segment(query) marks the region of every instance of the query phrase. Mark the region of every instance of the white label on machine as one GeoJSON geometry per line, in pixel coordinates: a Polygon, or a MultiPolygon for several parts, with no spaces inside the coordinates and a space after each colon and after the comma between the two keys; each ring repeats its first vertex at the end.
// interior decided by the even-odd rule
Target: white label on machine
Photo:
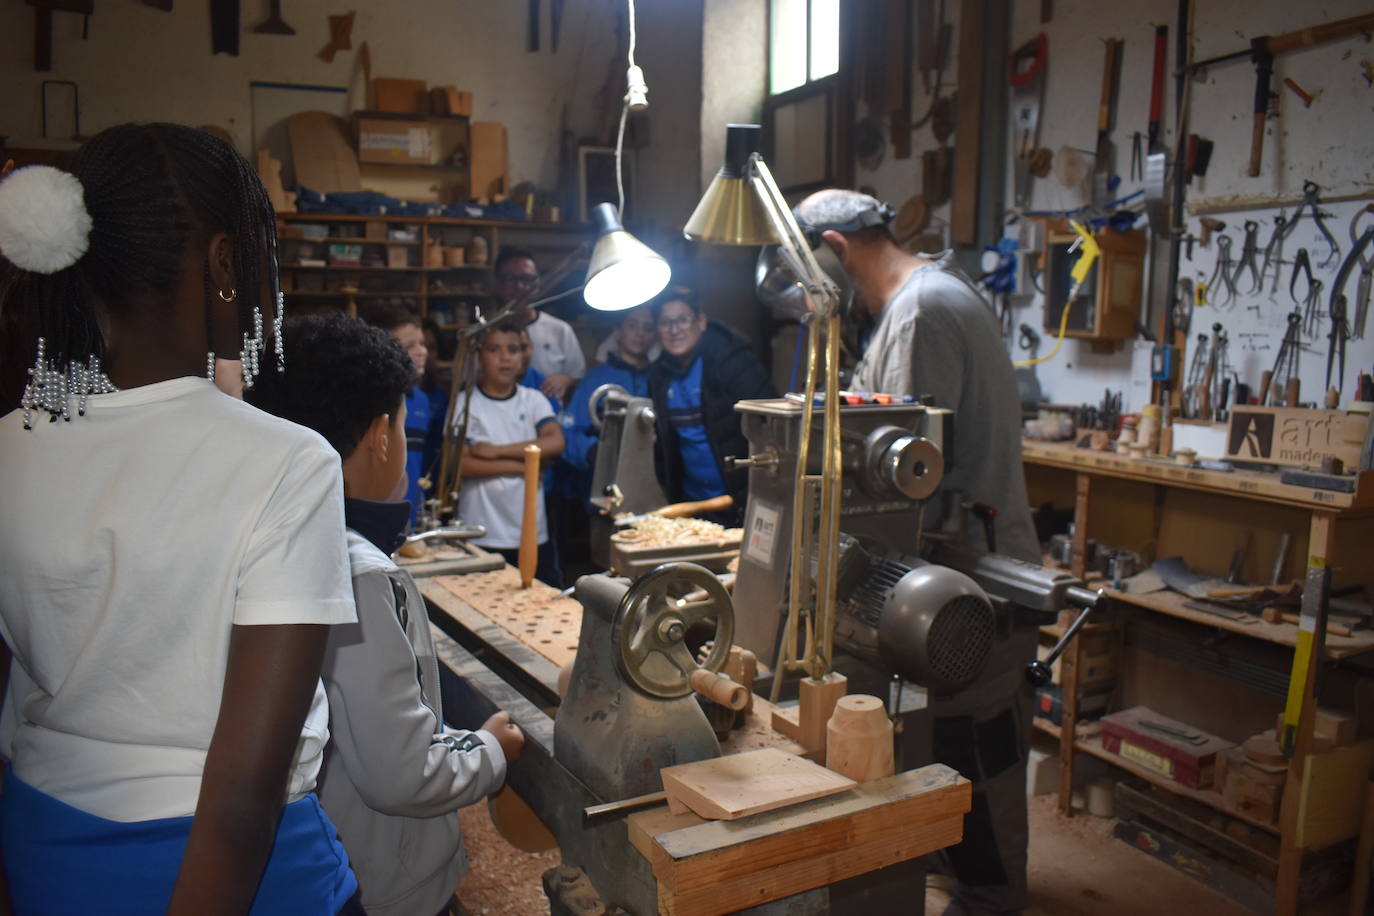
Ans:
{"type": "Polygon", "coordinates": [[[751,506],[752,511],[747,538],[744,547],[744,556],[771,569],[773,565],[772,557],[779,526],[780,510],[763,502],[755,501],[751,506]]]}

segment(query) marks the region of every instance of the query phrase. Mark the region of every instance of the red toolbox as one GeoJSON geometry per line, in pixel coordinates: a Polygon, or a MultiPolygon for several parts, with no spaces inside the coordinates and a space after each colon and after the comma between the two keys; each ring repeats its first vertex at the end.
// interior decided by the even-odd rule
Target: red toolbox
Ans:
{"type": "Polygon", "coordinates": [[[1219,752],[1234,747],[1234,743],[1202,731],[1186,723],[1161,715],[1144,706],[1138,706],[1103,717],[1101,721],[1103,744],[1106,750],[1189,787],[1200,789],[1207,788],[1212,784],[1216,756],[1219,752]]]}

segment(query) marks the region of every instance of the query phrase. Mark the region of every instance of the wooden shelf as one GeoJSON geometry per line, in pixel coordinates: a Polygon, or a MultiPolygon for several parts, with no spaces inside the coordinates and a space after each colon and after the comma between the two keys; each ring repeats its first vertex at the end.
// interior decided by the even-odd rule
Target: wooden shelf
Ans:
{"type": "Polygon", "coordinates": [[[360,169],[373,168],[394,168],[464,173],[468,171],[466,167],[431,163],[387,162],[372,162],[359,160],[358,165],[360,169]]]}
{"type": "Polygon", "coordinates": [[[363,265],[355,266],[328,264],[324,265],[282,264],[280,269],[287,270],[318,270],[344,272],[390,272],[413,273],[438,273],[468,270],[486,271],[491,268],[481,266],[470,266],[466,265],[437,267],[422,267],[418,266],[399,268],[363,265]]]}
{"type": "Polygon", "coordinates": [[[1033,726],[1037,729],[1045,732],[1050,735],[1057,741],[1061,738],[1062,732],[1061,727],[1046,719],[1037,715],[1032,717],[1033,726]]]}
{"type": "Polygon", "coordinates": [[[1073,444],[1022,440],[1023,460],[1028,463],[1088,472],[1098,475],[1188,489],[1232,495],[1248,499],[1308,509],[1321,508],[1337,511],[1374,508],[1374,472],[1361,472],[1355,494],[1321,490],[1281,483],[1278,474],[1248,470],[1212,471],[1194,467],[1183,467],[1162,459],[1131,459],[1112,452],[1100,452],[1077,448],[1073,444]]]}
{"type": "MultiPolygon", "coordinates": [[[[1133,594],[1108,588],[1106,593],[1112,599],[1158,613],[1292,648],[1296,646],[1298,625],[1289,623],[1268,623],[1256,616],[1250,624],[1186,607],[1186,602],[1199,600],[1169,590],[1144,594],[1133,594]]],[[[1374,631],[1360,631],[1349,638],[1328,633],[1325,638],[1325,658],[1342,659],[1374,651],[1374,631]]]]}
{"type": "Polygon", "coordinates": [[[348,294],[336,291],[322,291],[318,292],[297,290],[283,291],[287,297],[296,296],[314,298],[322,298],[345,299],[349,296],[357,298],[394,297],[417,298],[421,295],[416,290],[398,291],[364,291],[348,294]]]}
{"type": "Polygon", "coordinates": [[[320,270],[346,272],[391,272],[408,273],[423,272],[426,268],[416,267],[397,268],[374,266],[318,265],[283,264],[280,269],[303,270],[320,270]]]}
{"type": "Polygon", "coordinates": [[[466,226],[479,228],[522,229],[590,234],[592,230],[590,223],[574,222],[543,222],[527,220],[494,220],[459,217],[412,216],[379,214],[282,213],[277,217],[286,222],[381,222],[412,225],[466,226]]]}
{"type": "Polygon", "coordinates": [[[1158,787],[1208,806],[1238,820],[1277,836],[1281,832],[1278,825],[1256,819],[1227,805],[1219,792],[1211,789],[1193,789],[1110,751],[1103,746],[1100,736],[1090,738],[1079,738],[1074,741],[1075,749],[1108,762],[1158,787]]]}
{"type": "Polygon", "coordinates": [[[386,245],[419,247],[420,241],[400,241],[369,239],[362,237],[339,237],[331,236],[320,238],[313,238],[302,236],[286,235],[279,238],[280,242],[333,243],[344,243],[386,245]]]}

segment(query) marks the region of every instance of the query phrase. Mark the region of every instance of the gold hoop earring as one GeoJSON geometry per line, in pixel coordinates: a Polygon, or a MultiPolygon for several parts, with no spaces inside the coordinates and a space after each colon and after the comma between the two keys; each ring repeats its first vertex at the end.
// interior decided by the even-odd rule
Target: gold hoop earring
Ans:
{"type": "Polygon", "coordinates": [[[227,303],[235,301],[237,297],[237,293],[236,289],[232,288],[227,295],[223,290],[218,290],[218,295],[221,299],[223,301],[227,303]]]}

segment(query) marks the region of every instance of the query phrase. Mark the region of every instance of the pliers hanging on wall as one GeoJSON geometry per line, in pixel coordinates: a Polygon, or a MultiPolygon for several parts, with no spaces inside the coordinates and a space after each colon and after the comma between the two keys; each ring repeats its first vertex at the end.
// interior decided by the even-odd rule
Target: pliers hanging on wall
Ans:
{"type": "Polygon", "coordinates": [[[1207,284],[1208,291],[1212,294],[1212,303],[1219,309],[1224,305],[1229,306],[1234,300],[1236,292],[1233,275],[1235,264],[1231,256],[1232,240],[1228,235],[1222,234],[1217,237],[1216,242],[1218,252],[1216,264],[1207,284]],[[1221,282],[1225,295],[1216,292],[1218,279],[1221,282]]]}
{"type": "Polygon", "coordinates": [[[1351,335],[1355,339],[1363,339],[1371,298],[1371,286],[1374,281],[1374,227],[1359,234],[1358,225],[1363,216],[1374,211],[1374,203],[1356,211],[1348,227],[1353,249],[1338,276],[1338,282],[1343,290],[1346,276],[1353,270],[1353,263],[1357,260],[1361,270],[1356,289],[1354,322],[1351,335]],[[1370,248],[1370,254],[1365,253],[1366,248],[1370,248]]]}
{"type": "Polygon", "coordinates": [[[1296,220],[1290,223],[1282,211],[1273,218],[1274,231],[1264,251],[1262,264],[1260,272],[1262,281],[1272,265],[1274,269],[1274,279],[1270,294],[1276,294],[1279,287],[1284,262],[1283,257],[1283,249],[1284,243],[1296,220]]]}
{"type": "Polygon", "coordinates": [[[1233,287],[1238,285],[1244,273],[1248,270],[1251,276],[1252,282],[1251,287],[1248,292],[1253,295],[1262,289],[1262,276],[1256,264],[1256,257],[1258,253],[1258,245],[1257,236],[1259,228],[1258,222],[1251,220],[1245,220],[1244,225],[1245,233],[1241,255],[1234,272],[1232,279],[1233,287]]]}
{"type": "Polygon", "coordinates": [[[1322,286],[1322,282],[1314,278],[1308,253],[1306,248],[1300,248],[1294,262],[1293,272],[1290,279],[1290,297],[1295,305],[1299,308],[1303,324],[1303,332],[1309,337],[1315,337],[1320,310],[1319,305],[1322,286]],[[1299,276],[1305,277],[1307,283],[1304,297],[1300,301],[1296,292],[1299,276]]]}
{"type": "Polygon", "coordinates": [[[1331,250],[1318,266],[1324,268],[1334,265],[1340,257],[1340,245],[1327,227],[1324,218],[1330,215],[1319,208],[1319,186],[1310,180],[1304,182],[1303,189],[1304,195],[1293,221],[1295,224],[1300,218],[1305,210],[1309,211],[1320,233],[1329,245],[1331,250]]]}

